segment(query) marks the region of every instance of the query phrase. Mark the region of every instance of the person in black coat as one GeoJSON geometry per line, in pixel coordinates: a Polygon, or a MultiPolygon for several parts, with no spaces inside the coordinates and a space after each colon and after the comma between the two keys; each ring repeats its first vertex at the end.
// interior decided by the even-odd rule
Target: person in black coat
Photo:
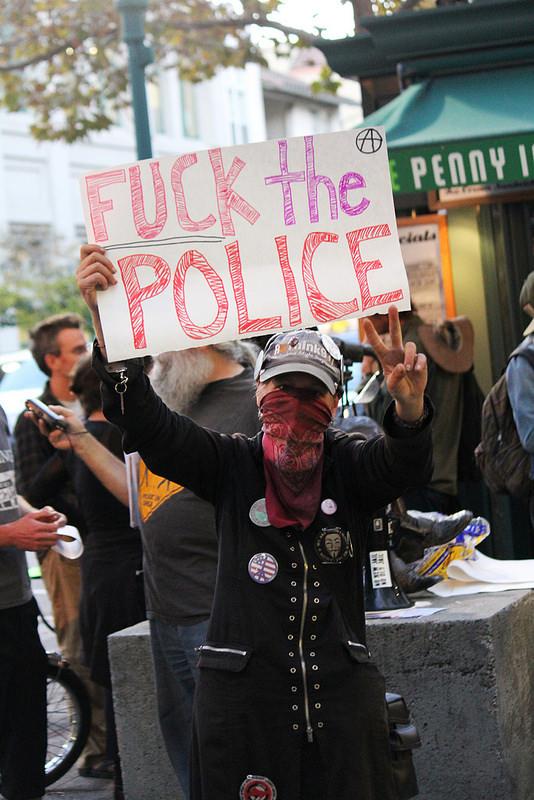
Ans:
{"type": "Polygon", "coordinates": [[[314,331],[297,331],[273,337],[257,360],[257,399],[263,431],[254,438],[217,434],[168,409],[154,394],[140,364],[129,362],[127,391],[122,404],[115,388],[122,376],[106,370],[105,349],[96,309],[95,290],[113,284],[112,265],[96,246],[79,266],[79,287],[93,313],[97,338],[93,362],[103,382],[104,413],[124,431],[124,448],[139,451],[152,472],[186,486],[215,505],[219,543],[219,566],[210,626],[199,656],[200,676],[195,700],[191,792],[192,800],[251,798],[321,800],[395,800],[397,796],[391,769],[383,681],[366,648],[362,577],[368,516],[413,486],[424,485],[431,473],[431,407],[425,399],[426,360],[410,342],[403,346],[397,309],[390,308],[391,347],[385,347],[368,321],[366,333],[380,360],[393,401],[384,420],[385,434],[366,442],[329,427],[342,390],[342,361],[332,339],[314,331]]]}

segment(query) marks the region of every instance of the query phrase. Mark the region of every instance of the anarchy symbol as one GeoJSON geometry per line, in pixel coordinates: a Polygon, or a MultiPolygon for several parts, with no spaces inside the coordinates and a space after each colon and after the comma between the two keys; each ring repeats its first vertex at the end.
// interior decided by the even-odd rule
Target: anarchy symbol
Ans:
{"type": "Polygon", "coordinates": [[[379,151],[383,143],[383,136],[375,129],[369,128],[359,132],[355,140],[356,147],[362,154],[372,154],[379,151]]]}

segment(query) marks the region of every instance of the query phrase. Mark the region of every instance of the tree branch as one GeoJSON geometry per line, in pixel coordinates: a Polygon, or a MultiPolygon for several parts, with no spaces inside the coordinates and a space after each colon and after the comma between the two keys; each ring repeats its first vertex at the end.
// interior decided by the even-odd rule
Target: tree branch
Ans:
{"type": "Polygon", "coordinates": [[[35,56],[34,57],[19,61],[10,62],[6,64],[0,64],[0,72],[7,72],[23,70],[27,67],[37,64],[43,61],[47,61],[62,52],[64,52],[66,48],[73,45],[69,42],[65,42],[58,46],[35,56]]]}
{"type": "MultiPolygon", "coordinates": [[[[48,61],[55,56],[63,52],[70,47],[75,50],[88,38],[94,39],[96,35],[92,34],[88,34],[81,38],[78,36],[72,41],[67,40],[51,49],[24,60],[0,64],[0,73],[4,72],[19,71],[47,60],[48,61]]],[[[119,29],[115,29],[107,33],[103,40],[103,44],[108,45],[117,35],[119,29]]]]}
{"type": "Polygon", "coordinates": [[[252,25],[276,29],[287,35],[293,35],[297,36],[305,43],[312,46],[321,38],[302,30],[288,26],[258,14],[246,17],[232,18],[211,19],[186,22],[167,22],[166,27],[186,32],[193,30],[204,30],[216,28],[243,28],[252,25]]]}
{"type": "MultiPolygon", "coordinates": [[[[313,46],[321,38],[300,29],[288,26],[259,14],[254,14],[247,17],[214,19],[178,22],[166,22],[165,28],[180,31],[198,31],[221,28],[244,28],[251,25],[278,30],[288,36],[292,35],[296,36],[304,43],[309,46],[313,46]]],[[[66,40],[55,47],[27,59],[0,64],[0,73],[24,70],[26,68],[47,61],[71,47],[75,50],[87,38],[95,39],[97,43],[99,38],[94,32],[82,37],[78,36],[75,40],[66,40]]],[[[115,28],[104,37],[106,44],[118,35],[118,28],[115,28]]]]}

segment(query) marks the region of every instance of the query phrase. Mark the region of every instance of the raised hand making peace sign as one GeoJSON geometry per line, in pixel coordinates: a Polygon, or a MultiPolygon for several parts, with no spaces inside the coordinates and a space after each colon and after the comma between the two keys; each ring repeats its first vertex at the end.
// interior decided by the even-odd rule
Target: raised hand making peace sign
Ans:
{"type": "Polygon", "coordinates": [[[416,345],[412,342],[403,343],[398,310],[395,306],[391,306],[388,311],[391,346],[387,346],[381,339],[371,321],[367,319],[363,319],[363,326],[368,342],[372,346],[381,365],[384,375],[387,389],[395,401],[397,417],[407,422],[414,422],[422,416],[424,408],[424,392],[427,381],[427,361],[425,355],[416,351],[416,345]]]}

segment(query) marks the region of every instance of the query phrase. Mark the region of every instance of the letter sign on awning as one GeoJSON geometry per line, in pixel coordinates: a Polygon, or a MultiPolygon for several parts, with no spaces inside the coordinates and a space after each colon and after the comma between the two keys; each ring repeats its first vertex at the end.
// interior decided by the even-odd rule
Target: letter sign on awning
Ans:
{"type": "Polygon", "coordinates": [[[534,181],[534,133],[514,136],[426,145],[410,148],[399,148],[390,150],[390,168],[393,189],[395,193],[409,193],[485,184],[494,185],[534,181]]]}

